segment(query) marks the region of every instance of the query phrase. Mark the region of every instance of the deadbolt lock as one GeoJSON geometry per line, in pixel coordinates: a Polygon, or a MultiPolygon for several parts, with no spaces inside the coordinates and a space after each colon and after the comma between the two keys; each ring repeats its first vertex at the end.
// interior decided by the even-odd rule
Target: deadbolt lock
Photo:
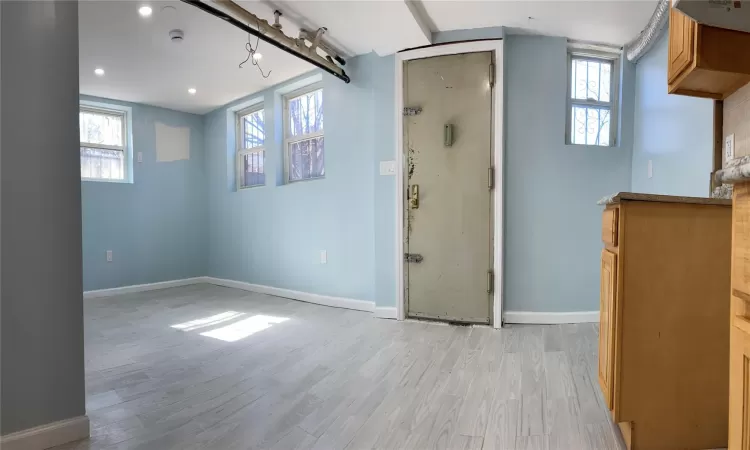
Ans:
{"type": "Polygon", "coordinates": [[[411,186],[411,188],[410,205],[411,209],[418,209],[419,207],[419,186],[415,184],[411,186]]]}

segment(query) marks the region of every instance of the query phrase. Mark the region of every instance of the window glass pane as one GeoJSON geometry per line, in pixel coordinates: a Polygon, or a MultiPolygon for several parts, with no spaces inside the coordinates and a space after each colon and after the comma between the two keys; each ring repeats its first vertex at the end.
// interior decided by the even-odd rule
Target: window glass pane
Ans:
{"type": "Polygon", "coordinates": [[[609,108],[603,108],[580,106],[572,106],[571,131],[571,140],[573,144],[595,145],[606,146],[610,145],[610,112],[609,108]]]}
{"type": "Polygon", "coordinates": [[[572,94],[573,99],[587,99],[587,62],[583,60],[579,60],[573,59],[572,69],[573,73],[572,80],[573,87],[572,94]]]}
{"type": "Polygon", "coordinates": [[[240,182],[240,187],[247,187],[261,185],[265,185],[264,162],[264,151],[254,152],[241,155],[240,160],[241,165],[240,182]]]}
{"type": "Polygon", "coordinates": [[[264,110],[259,110],[243,116],[241,118],[242,148],[247,149],[261,147],[264,145],[264,140],[265,136],[264,131],[264,110]]]}
{"type": "Polygon", "coordinates": [[[289,124],[289,128],[288,132],[290,136],[296,136],[323,131],[323,99],[322,90],[317,90],[289,100],[288,104],[289,124]]]}
{"type": "Polygon", "coordinates": [[[582,100],[590,100],[610,102],[611,77],[612,63],[607,61],[597,61],[574,58],[571,66],[572,76],[571,95],[573,99],[582,100]]]}
{"type": "Polygon", "coordinates": [[[324,137],[319,137],[292,143],[289,144],[289,181],[295,181],[321,177],[325,176],[324,151],[324,137]]]}
{"type": "Polygon", "coordinates": [[[113,180],[125,180],[125,160],[123,151],[81,147],[80,150],[81,178],[113,180]]]}
{"type": "Polygon", "coordinates": [[[120,115],[101,113],[86,111],[79,111],[80,142],[95,144],[101,144],[113,146],[124,146],[124,142],[122,134],[123,122],[124,117],[120,115]]]}

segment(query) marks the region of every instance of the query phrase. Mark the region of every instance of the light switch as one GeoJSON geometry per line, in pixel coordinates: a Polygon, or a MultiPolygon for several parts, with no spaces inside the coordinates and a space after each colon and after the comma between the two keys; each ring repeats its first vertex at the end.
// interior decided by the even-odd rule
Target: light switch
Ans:
{"type": "Polygon", "coordinates": [[[653,176],[653,167],[652,160],[649,160],[648,163],[647,174],[647,176],[650,180],[653,176]]]}
{"type": "Polygon", "coordinates": [[[143,161],[143,156],[142,152],[138,152],[137,155],[137,161],[138,163],[142,163],[143,161]]]}
{"type": "Polygon", "coordinates": [[[326,264],[327,262],[327,252],[326,250],[322,250],[320,253],[320,260],[321,264],[326,264]]]}
{"type": "Polygon", "coordinates": [[[390,161],[381,161],[380,164],[380,175],[395,175],[396,173],[396,163],[395,159],[390,161]]]}
{"type": "Polygon", "coordinates": [[[112,262],[113,260],[113,254],[112,250],[107,250],[106,253],[106,258],[107,262],[112,262]]]}

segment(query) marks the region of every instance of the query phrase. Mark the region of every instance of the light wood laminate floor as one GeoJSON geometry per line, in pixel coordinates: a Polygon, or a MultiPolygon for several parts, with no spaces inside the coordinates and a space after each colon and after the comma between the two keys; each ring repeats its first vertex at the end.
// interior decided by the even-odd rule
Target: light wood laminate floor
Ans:
{"type": "Polygon", "coordinates": [[[369,313],[327,307],[216,286],[203,284],[85,301],[85,320],[87,413],[91,421],[91,439],[63,446],[57,450],[102,449],[327,449],[566,449],[620,450],[624,447],[607,413],[596,383],[597,325],[511,326],[499,331],[484,327],[458,327],[432,323],[376,319],[369,313]]]}

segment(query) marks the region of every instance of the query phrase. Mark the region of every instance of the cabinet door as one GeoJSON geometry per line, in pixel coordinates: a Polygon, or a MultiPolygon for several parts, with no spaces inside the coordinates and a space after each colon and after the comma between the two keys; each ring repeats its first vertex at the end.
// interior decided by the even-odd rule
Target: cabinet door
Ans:
{"type": "Polygon", "coordinates": [[[730,350],[729,425],[729,450],[750,450],[750,320],[743,316],[735,316],[731,327],[730,350]]]}
{"type": "Polygon", "coordinates": [[[684,72],[688,69],[695,59],[695,54],[696,22],[677,10],[673,8],[670,9],[669,26],[669,44],[668,51],[669,55],[668,74],[668,83],[672,83],[684,72]]]}
{"type": "MultiPolygon", "coordinates": [[[[731,277],[732,289],[744,293],[750,293],[750,183],[742,183],[734,186],[734,198],[732,210],[733,219],[732,236],[732,273],[731,277]]],[[[739,303],[738,310],[734,312],[739,315],[744,309],[744,303],[739,303]]],[[[733,301],[738,302],[744,301],[736,297],[733,301]]]]}
{"type": "Polygon", "coordinates": [[[603,250],[601,264],[600,309],[599,350],[598,378],[607,406],[611,410],[613,406],[612,382],[614,374],[614,348],[615,326],[616,278],[617,269],[616,264],[617,255],[607,250],[603,250]]]}

